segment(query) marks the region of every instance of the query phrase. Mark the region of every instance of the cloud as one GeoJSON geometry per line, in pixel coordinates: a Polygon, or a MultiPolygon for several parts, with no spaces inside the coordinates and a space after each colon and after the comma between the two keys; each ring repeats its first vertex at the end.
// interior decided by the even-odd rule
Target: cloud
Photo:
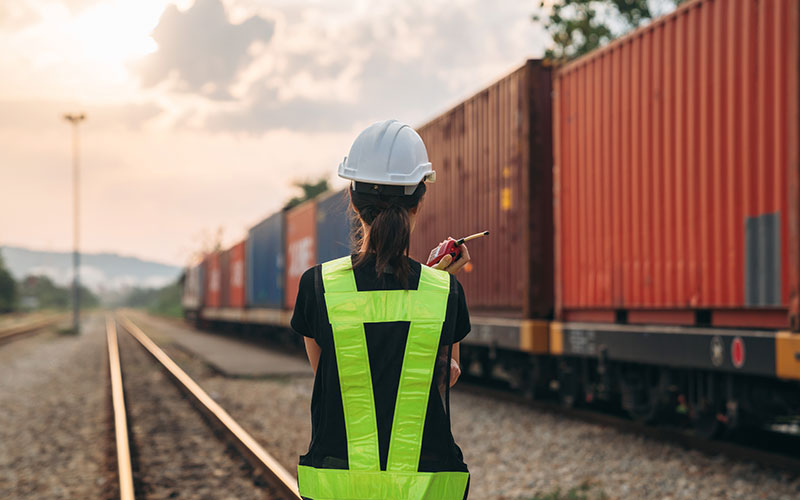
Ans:
{"type": "Polygon", "coordinates": [[[40,18],[39,13],[29,5],[23,1],[7,2],[0,2],[0,27],[12,30],[18,30],[37,22],[40,18]]]}
{"type": "MultiPolygon", "coordinates": [[[[48,5],[41,2],[37,3],[30,0],[5,0],[0,3],[0,27],[8,30],[17,31],[41,21],[46,15],[41,9],[47,9],[48,5]]],[[[79,13],[96,4],[101,2],[101,0],[61,0],[57,3],[66,8],[70,13],[75,14],[79,13]]]]}
{"type": "Polygon", "coordinates": [[[332,100],[324,101],[316,101],[305,98],[298,98],[283,102],[276,100],[276,90],[264,87],[255,95],[251,103],[236,111],[225,111],[213,113],[203,121],[203,128],[218,132],[229,131],[258,134],[271,129],[285,129],[312,132],[347,129],[353,116],[352,106],[347,103],[332,100]]]}
{"type": "Polygon", "coordinates": [[[103,0],[61,0],[61,2],[72,14],[78,13],[101,2],[103,0]]]}
{"type": "Polygon", "coordinates": [[[413,121],[425,116],[447,99],[450,94],[446,83],[433,74],[418,71],[413,62],[401,63],[386,57],[385,53],[379,52],[370,56],[362,65],[362,72],[356,84],[358,88],[357,96],[354,100],[328,98],[318,99],[302,96],[283,100],[279,98],[280,88],[262,85],[249,95],[249,99],[240,109],[219,111],[211,114],[202,122],[205,129],[216,131],[248,132],[257,134],[272,129],[285,129],[313,132],[340,130],[349,130],[358,123],[377,120],[386,117],[395,117],[408,121],[413,121]]]}
{"type": "Polygon", "coordinates": [[[233,102],[223,106],[190,111],[191,118],[184,121],[209,130],[259,134],[277,128],[305,131],[348,130],[371,121],[393,117],[415,124],[423,122],[522,63],[527,56],[541,54],[545,37],[541,29],[530,21],[530,7],[524,2],[498,0],[503,6],[479,0],[465,0],[457,3],[443,0],[408,0],[375,5],[375,9],[342,8],[338,17],[309,2],[300,15],[279,19],[276,37],[247,72],[259,73],[233,102]]]}
{"type": "Polygon", "coordinates": [[[158,45],[158,50],[144,58],[139,67],[142,86],[151,87],[163,82],[175,79],[174,86],[177,91],[199,94],[212,99],[226,99],[231,97],[228,88],[242,70],[246,68],[253,59],[248,50],[253,43],[258,41],[266,43],[271,39],[274,31],[274,21],[258,16],[253,16],[238,24],[229,22],[221,0],[197,0],[193,6],[182,12],[174,4],[167,7],[151,36],[158,45]]]}
{"type": "Polygon", "coordinates": [[[80,105],[75,102],[67,101],[43,100],[0,100],[0,130],[21,130],[39,131],[55,127],[65,127],[62,118],[64,113],[76,111],[85,112],[93,127],[101,129],[120,129],[135,130],[140,128],[143,124],[159,115],[163,109],[156,104],[149,102],[140,103],[80,105]]]}

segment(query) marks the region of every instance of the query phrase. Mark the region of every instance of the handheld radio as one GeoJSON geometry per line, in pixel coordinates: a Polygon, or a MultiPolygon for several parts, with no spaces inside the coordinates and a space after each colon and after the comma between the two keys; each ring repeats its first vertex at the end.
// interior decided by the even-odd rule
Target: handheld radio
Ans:
{"type": "Polygon", "coordinates": [[[489,231],[484,231],[457,240],[449,238],[431,251],[426,265],[430,266],[434,265],[447,255],[451,255],[455,262],[461,255],[461,245],[466,242],[489,234],[489,231]]]}

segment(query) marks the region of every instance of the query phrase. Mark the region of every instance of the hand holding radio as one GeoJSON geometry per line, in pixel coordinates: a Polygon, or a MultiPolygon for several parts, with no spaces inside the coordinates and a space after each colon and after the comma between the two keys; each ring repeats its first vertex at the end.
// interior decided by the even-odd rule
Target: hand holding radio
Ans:
{"type": "MultiPolygon", "coordinates": [[[[466,245],[460,245],[456,258],[452,253],[447,253],[440,257],[438,259],[431,267],[449,272],[451,274],[457,274],[471,259],[466,245]]],[[[446,246],[451,242],[456,240],[449,239],[444,241],[440,244],[440,248],[446,246]]]]}
{"type": "Polygon", "coordinates": [[[459,272],[470,260],[470,256],[467,248],[464,242],[487,235],[489,231],[484,231],[467,237],[456,240],[451,237],[443,241],[435,248],[431,252],[428,259],[427,265],[437,269],[444,270],[452,274],[459,272]]]}

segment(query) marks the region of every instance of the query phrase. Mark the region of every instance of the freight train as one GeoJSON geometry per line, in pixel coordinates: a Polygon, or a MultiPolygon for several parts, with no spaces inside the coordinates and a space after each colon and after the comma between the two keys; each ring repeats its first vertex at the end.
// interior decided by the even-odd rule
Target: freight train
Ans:
{"type": "MultiPolygon", "coordinates": [[[[705,435],[800,414],[800,109],[799,4],[794,0],[696,0],[603,48],[560,67],[534,59],[418,129],[439,176],[427,195],[412,241],[411,256],[423,260],[440,239],[489,229],[491,236],[474,244],[472,271],[460,275],[472,313],[473,332],[463,341],[462,364],[472,375],[502,378],[531,396],[554,395],[566,406],[605,401],[646,422],[679,416],[705,435]]],[[[350,223],[346,193],[337,192],[273,215],[251,229],[245,241],[186,270],[184,302],[187,317],[202,322],[288,326],[300,275],[309,266],[350,253],[350,223]]]]}

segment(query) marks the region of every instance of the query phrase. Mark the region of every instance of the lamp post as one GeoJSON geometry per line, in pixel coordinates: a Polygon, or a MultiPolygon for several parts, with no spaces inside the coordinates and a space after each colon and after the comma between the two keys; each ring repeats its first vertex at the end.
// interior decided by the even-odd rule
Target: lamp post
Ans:
{"type": "Polygon", "coordinates": [[[86,119],[85,113],[77,113],[75,114],[64,114],[64,119],[71,123],[73,131],[73,243],[73,281],[72,286],[73,328],[73,333],[76,334],[80,333],[80,311],[79,250],[79,126],[80,122],[86,119]]]}

